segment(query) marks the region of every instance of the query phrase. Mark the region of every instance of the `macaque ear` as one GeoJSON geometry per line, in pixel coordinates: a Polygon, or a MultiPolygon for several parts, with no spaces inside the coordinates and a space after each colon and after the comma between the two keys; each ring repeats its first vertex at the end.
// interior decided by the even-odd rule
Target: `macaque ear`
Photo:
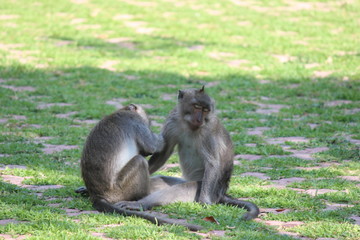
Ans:
{"type": "Polygon", "coordinates": [[[205,86],[203,85],[201,89],[200,88],[199,93],[203,93],[205,90],[205,86]]]}
{"type": "Polygon", "coordinates": [[[137,110],[137,106],[135,104],[131,104],[127,107],[129,111],[131,111],[135,112],[137,110]]]}
{"type": "Polygon", "coordinates": [[[179,89],[178,95],[178,99],[182,99],[184,95],[184,91],[180,90],[179,89]]]}

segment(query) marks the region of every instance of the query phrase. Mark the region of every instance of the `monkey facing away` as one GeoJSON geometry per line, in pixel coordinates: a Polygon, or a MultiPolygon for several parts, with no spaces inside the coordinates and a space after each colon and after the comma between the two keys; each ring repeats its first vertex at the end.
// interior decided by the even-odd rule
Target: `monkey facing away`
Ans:
{"type": "Polygon", "coordinates": [[[233,168],[233,157],[234,155],[232,142],[230,136],[214,113],[214,100],[205,93],[204,86],[200,89],[179,90],[178,104],[168,117],[163,128],[162,133],[165,141],[165,145],[161,152],[157,152],[153,154],[149,161],[150,175],[163,166],[173,152],[175,147],[178,146],[178,151],[183,177],[186,181],[179,180],[170,182],[166,177],[160,176],[156,180],[163,183],[161,189],[135,202],[124,202],[117,204],[125,208],[134,210],[145,209],[149,209],[153,207],[179,201],[187,202],[192,201],[209,204],[216,203],[228,204],[244,208],[249,211],[241,218],[248,220],[258,217],[259,211],[258,207],[253,203],[232,198],[226,194],[233,168]],[[168,187],[164,187],[167,183],[168,187]]]}
{"type": "MultiPolygon", "coordinates": [[[[162,137],[153,133],[149,127],[149,121],[145,112],[140,106],[132,104],[119,110],[101,120],[91,131],[85,143],[81,159],[81,171],[86,187],[78,189],[77,192],[83,193],[88,192],[93,205],[98,211],[107,212],[115,212],[127,216],[136,216],[144,218],[156,224],[162,224],[164,223],[182,225],[192,230],[198,230],[202,227],[185,223],[178,223],[171,219],[156,217],[150,213],[128,210],[117,206],[117,203],[123,201],[135,201],[147,196],[147,195],[156,190],[150,185],[159,186],[157,177],[152,181],[149,176],[148,161],[141,155],[148,155],[163,149],[164,142],[162,137]]],[[[171,182],[171,177],[167,179],[171,182]]]]}

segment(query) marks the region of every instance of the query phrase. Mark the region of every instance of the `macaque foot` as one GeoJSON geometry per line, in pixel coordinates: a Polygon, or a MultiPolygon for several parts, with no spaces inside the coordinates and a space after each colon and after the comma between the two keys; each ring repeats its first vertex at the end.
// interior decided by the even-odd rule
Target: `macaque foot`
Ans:
{"type": "Polygon", "coordinates": [[[140,211],[147,210],[142,204],[136,201],[123,201],[119,202],[113,205],[116,207],[125,209],[132,210],[140,211]]]}
{"type": "Polygon", "coordinates": [[[79,187],[79,188],[75,190],[75,193],[81,194],[83,196],[89,196],[89,193],[86,187],[79,187]]]}

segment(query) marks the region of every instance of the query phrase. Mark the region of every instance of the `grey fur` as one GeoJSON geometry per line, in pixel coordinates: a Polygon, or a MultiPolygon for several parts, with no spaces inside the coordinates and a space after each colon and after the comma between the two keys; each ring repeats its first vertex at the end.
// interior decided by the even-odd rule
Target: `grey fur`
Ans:
{"type": "Polygon", "coordinates": [[[170,219],[155,216],[149,213],[134,211],[122,208],[120,203],[124,201],[135,201],[144,198],[152,192],[179,182],[167,177],[155,177],[150,180],[148,165],[148,161],[141,155],[148,155],[162,150],[164,142],[162,137],[153,133],[149,127],[149,121],[145,113],[141,107],[132,104],[102,119],[91,131],[86,141],[81,159],[81,171],[86,187],[78,189],[78,192],[83,193],[88,192],[93,205],[98,211],[107,212],[115,212],[127,216],[136,216],[144,218],[156,224],[173,224],[182,225],[192,230],[200,230],[200,226],[184,223],[180,223],[170,219]]]}
{"type": "Polygon", "coordinates": [[[177,145],[183,177],[186,182],[180,182],[149,195],[142,199],[136,202],[122,204],[121,206],[132,209],[138,209],[142,207],[148,209],[158,205],[162,205],[178,201],[196,201],[207,204],[218,203],[233,205],[247,209],[248,211],[242,218],[247,220],[252,219],[258,216],[259,210],[257,206],[250,202],[234,199],[226,195],[233,168],[233,145],[229,134],[220,122],[214,112],[215,108],[214,100],[206,94],[204,88],[198,90],[194,89],[182,90],[179,91],[178,104],[170,114],[167,119],[163,128],[162,132],[165,142],[165,146],[161,152],[153,154],[149,161],[149,169],[151,174],[161,168],[171,155],[177,145]]]}

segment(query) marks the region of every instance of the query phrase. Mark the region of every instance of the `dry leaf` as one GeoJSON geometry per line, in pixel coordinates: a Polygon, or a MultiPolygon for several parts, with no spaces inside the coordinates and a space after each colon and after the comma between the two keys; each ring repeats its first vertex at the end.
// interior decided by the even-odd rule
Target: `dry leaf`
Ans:
{"type": "Polygon", "coordinates": [[[212,216],[207,217],[203,218],[203,220],[210,222],[215,223],[219,225],[219,222],[212,216]]]}

